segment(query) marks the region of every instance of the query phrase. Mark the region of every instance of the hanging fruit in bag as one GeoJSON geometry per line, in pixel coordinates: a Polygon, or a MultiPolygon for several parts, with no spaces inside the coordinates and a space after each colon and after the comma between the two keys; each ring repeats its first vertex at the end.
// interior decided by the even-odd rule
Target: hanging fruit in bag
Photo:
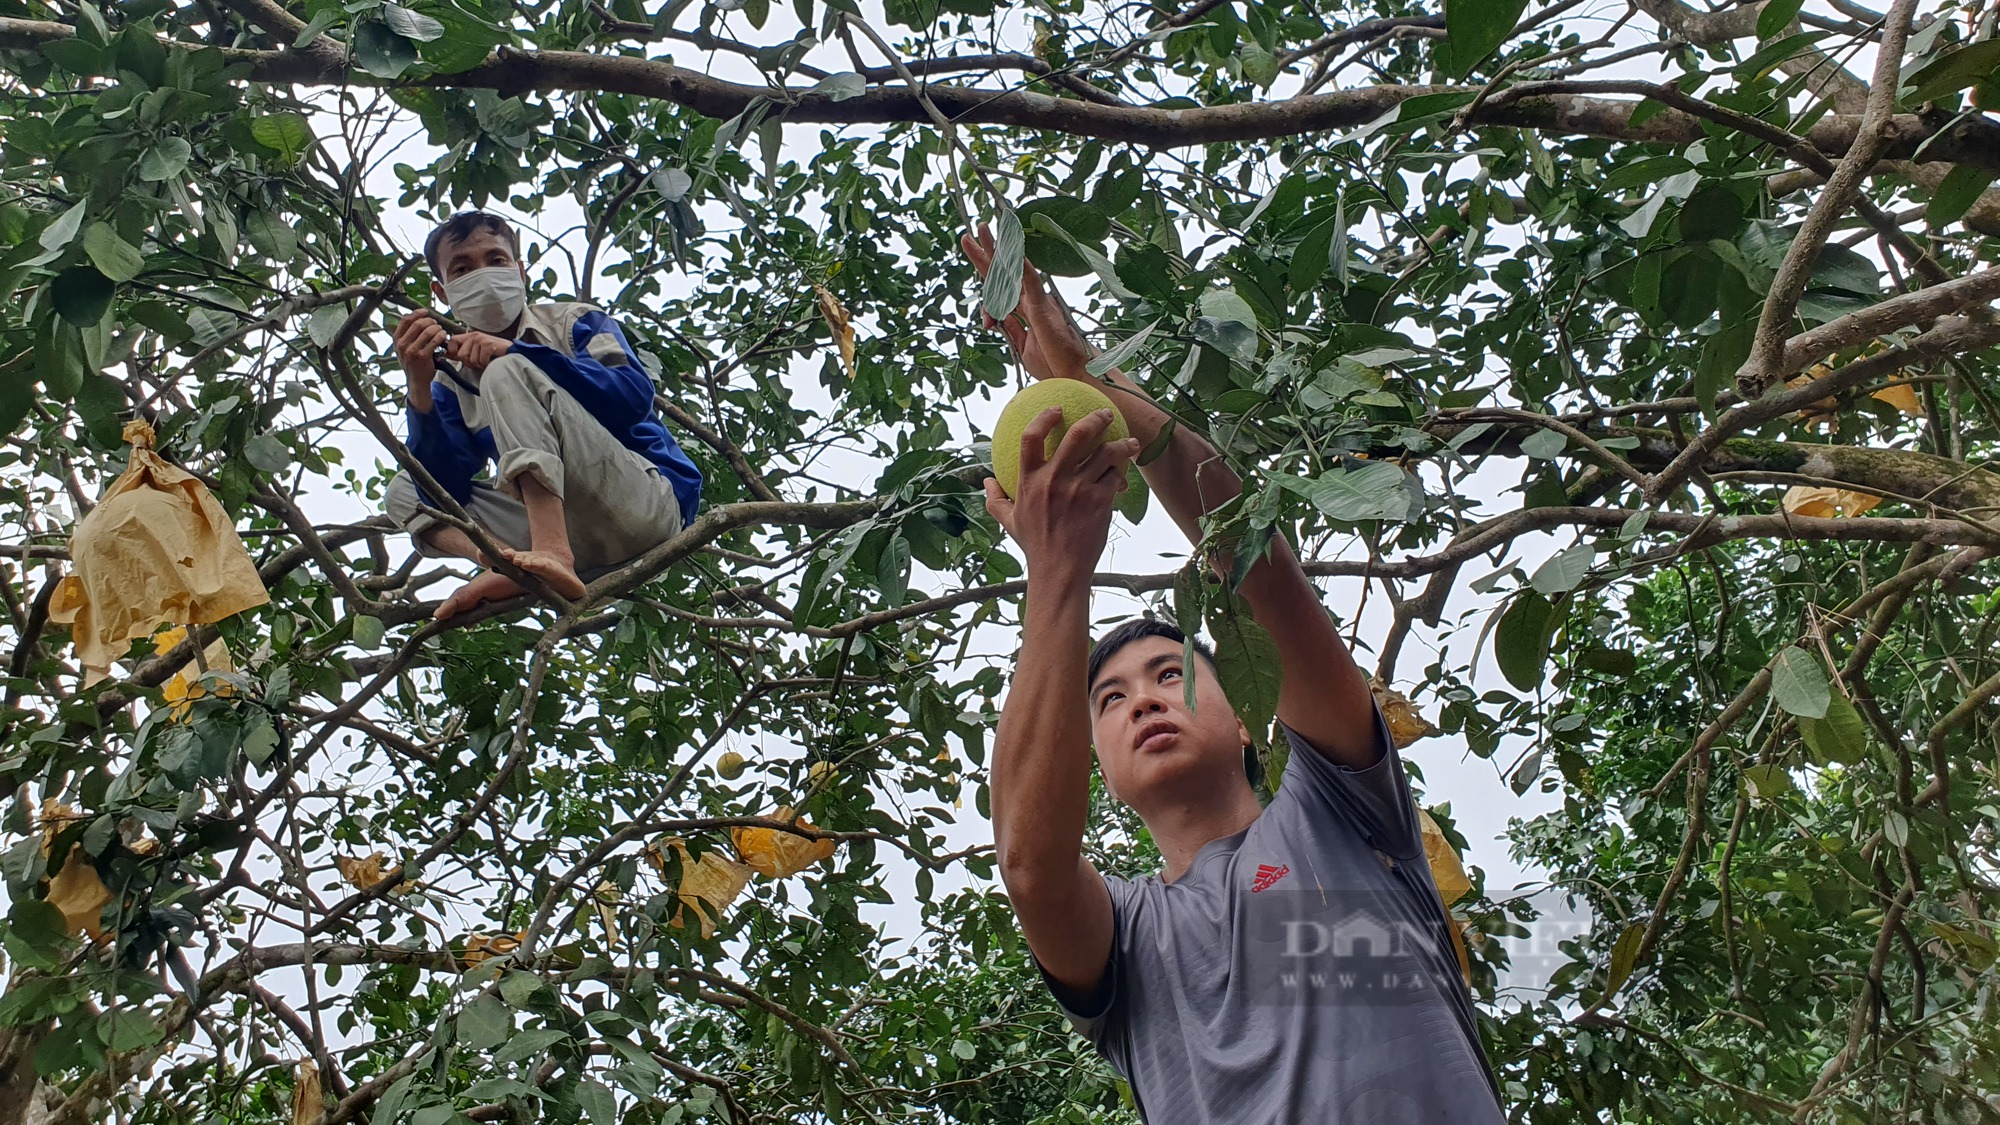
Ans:
{"type": "Polygon", "coordinates": [[[112,663],[125,654],[131,640],[152,634],[161,624],[208,624],[269,601],[267,592],[228,515],[198,478],[153,453],[154,431],[144,420],[126,423],[123,437],[133,446],[129,467],[76,527],[70,546],[73,572],[62,580],[51,601],[50,620],[72,626],[75,645],[85,670],[85,687],[105,677],[112,663]]]}

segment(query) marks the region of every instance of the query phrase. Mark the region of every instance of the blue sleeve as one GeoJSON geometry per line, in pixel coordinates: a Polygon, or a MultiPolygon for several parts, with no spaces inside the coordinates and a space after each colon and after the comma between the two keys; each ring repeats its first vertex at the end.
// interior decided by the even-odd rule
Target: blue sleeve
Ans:
{"type": "Polygon", "coordinates": [[[572,329],[572,356],[548,347],[516,340],[509,351],[527,357],[610,431],[621,433],[652,415],[655,387],[615,322],[594,307],[583,314],[572,329]]]}
{"type": "Polygon", "coordinates": [[[433,409],[427,413],[410,408],[406,410],[408,431],[407,444],[414,456],[460,505],[470,502],[474,477],[484,468],[486,459],[468,428],[452,392],[442,387],[433,387],[433,409]]]}

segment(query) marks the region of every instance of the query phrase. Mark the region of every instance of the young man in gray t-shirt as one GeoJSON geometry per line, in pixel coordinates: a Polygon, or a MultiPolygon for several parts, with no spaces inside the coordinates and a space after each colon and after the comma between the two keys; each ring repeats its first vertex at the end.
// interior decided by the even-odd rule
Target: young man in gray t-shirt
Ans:
{"type": "MultiPolygon", "coordinates": [[[[988,509],[1022,547],[1029,568],[1020,658],[996,738],[991,803],[1000,871],[1028,944],[1066,1015],[1126,1079],[1150,1125],[1316,1125],[1335,1122],[1488,1125],[1505,1120],[1423,847],[1404,771],[1365,681],[1283,536],[1249,572],[1239,590],[1276,644],[1283,673],[1277,712],[1292,749],[1279,796],[1261,808],[1244,770],[1248,733],[1231,708],[1205,651],[1189,669],[1180,632],[1156,621],[1128,622],[1089,648],[1090,587],[1128,461],[1157,440],[1169,417],[1126,376],[1113,370],[1111,395],[1132,436],[1100,445],[1111,420],[1105,411],[1074,424],[1051,457],[1043,452],[1061,412],[1041,415],[1022,434],[1020,482],[1012,499],[987,480],[988,509]],[[1161,875],[1133,881],[1101,875],[1082,854],[1093,745],[1108,791],[1140,814],[1165,860],[1161,875]],[[1184,701],[1188,674],[1195,675],[1195,707],[1184,701]]],[[[1153,492],[1191,541],[1199,542],[1201,518],[1239,495],[1242,483],[1201,436],[1176,426],[1163,453],[1141,470],[1153,492]]],[[[1019,309],[1000,325],[1034,377],[1088,379],[1089,350],[1056,296],[1026,267],[1019,309]]],[[[993,257],[985,232],[963,246],[982,276],[993,257]]]]}

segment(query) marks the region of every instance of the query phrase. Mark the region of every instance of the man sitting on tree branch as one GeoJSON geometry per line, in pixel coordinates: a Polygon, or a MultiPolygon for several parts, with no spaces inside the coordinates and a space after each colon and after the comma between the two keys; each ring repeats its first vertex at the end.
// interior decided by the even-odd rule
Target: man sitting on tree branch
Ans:
{"type": "MultiPolygon", "coordinates": [[[[1502,1122],[1499,1099],[1429,866],[1403,766],[1366,683],[1285,538],[1276,535],[1239,590],[1277,647],[1283,676],[1276,712],[1291,749],[1280,792],[1262,808],[1248,776],[1250,733],[1233,711],[1205,647],[1190,668],[1182,632],[1156,620],[1129,621],[1089,646],[1091,583],[1128,461],[1158,438],[1169,417],[1126,376],[1112,371],[1110,392],[1132,437],[1103,444],[1110,410],[1074,424],[1051,457],[1043,449],[1062,412],[1044,412],[1022,434],[1020,483],[1012,500],[989,478],[988,509],[1022,547],[1028,567],[1020,658],[996,737],[991,805],[1000,871],[1032,954],[1069,1020],[1125,1077],[1146,1120],[1184,1125],[1299,1125],[1341,1122],[1453,1125],[1502,1122]],[[1101,875],[1083,854],[1093,745],[1107,791],[1139,813],[1165,859],[1161,875],[1137,880],[1101,875]]],[[[1241,481],[1201,436],[1178,425],[1144,477],[1180,528],[1199,545],[1202,518],[1241,493],[1241,481]]],[[[1027,266],[1019,308],[1001,327],[1033,377],[1086,379],[1090,351],[1053,292],[1027,266]]],[[[982,276],[992,261],[992,241],[984,235],[963,245],[982,276]]]]}
{"type": "MultiPolygon", "coordinates": [[[[594,306],[572,302],[528,305],[517,233],[504,219],[484,212],[455,214],[431,233],[424,248],[434,292],[470,330],[451,335],[428,308],[403,316],[394,335],[396,353],[408,380],[408,448],[429,473],[502,547],[506,559],[566,598],[582,595],[585,577],[622,564],[680,532],[698,509],[703,477],[654,413],[654,387],[616,323],[594,306]],[[498,465],[491,479],[475,480],[491,461],[498,465]],[[449,364],[433,361],[441,347],[449,364]]],[[[490,566],[465,531],[441,522],[407,472],[390,482],[385,506],[426,556],[464,558],[490,566]]],[[[524,592],[511,577],[490,569],[458,590],[435,611],[437,620],[524,592]]]]}

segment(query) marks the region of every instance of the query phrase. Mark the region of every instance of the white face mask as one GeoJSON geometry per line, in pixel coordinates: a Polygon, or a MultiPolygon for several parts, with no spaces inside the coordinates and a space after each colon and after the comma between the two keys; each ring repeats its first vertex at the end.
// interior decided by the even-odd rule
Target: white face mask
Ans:
{"type": "Polygon", "coordinates": [[[443,289],[453,315],[472,329],[493,334],[503,333],[514,326],[525,309],[525,281],[517,266],[497,266],[471,271],[444,283],[443,289]]]}

